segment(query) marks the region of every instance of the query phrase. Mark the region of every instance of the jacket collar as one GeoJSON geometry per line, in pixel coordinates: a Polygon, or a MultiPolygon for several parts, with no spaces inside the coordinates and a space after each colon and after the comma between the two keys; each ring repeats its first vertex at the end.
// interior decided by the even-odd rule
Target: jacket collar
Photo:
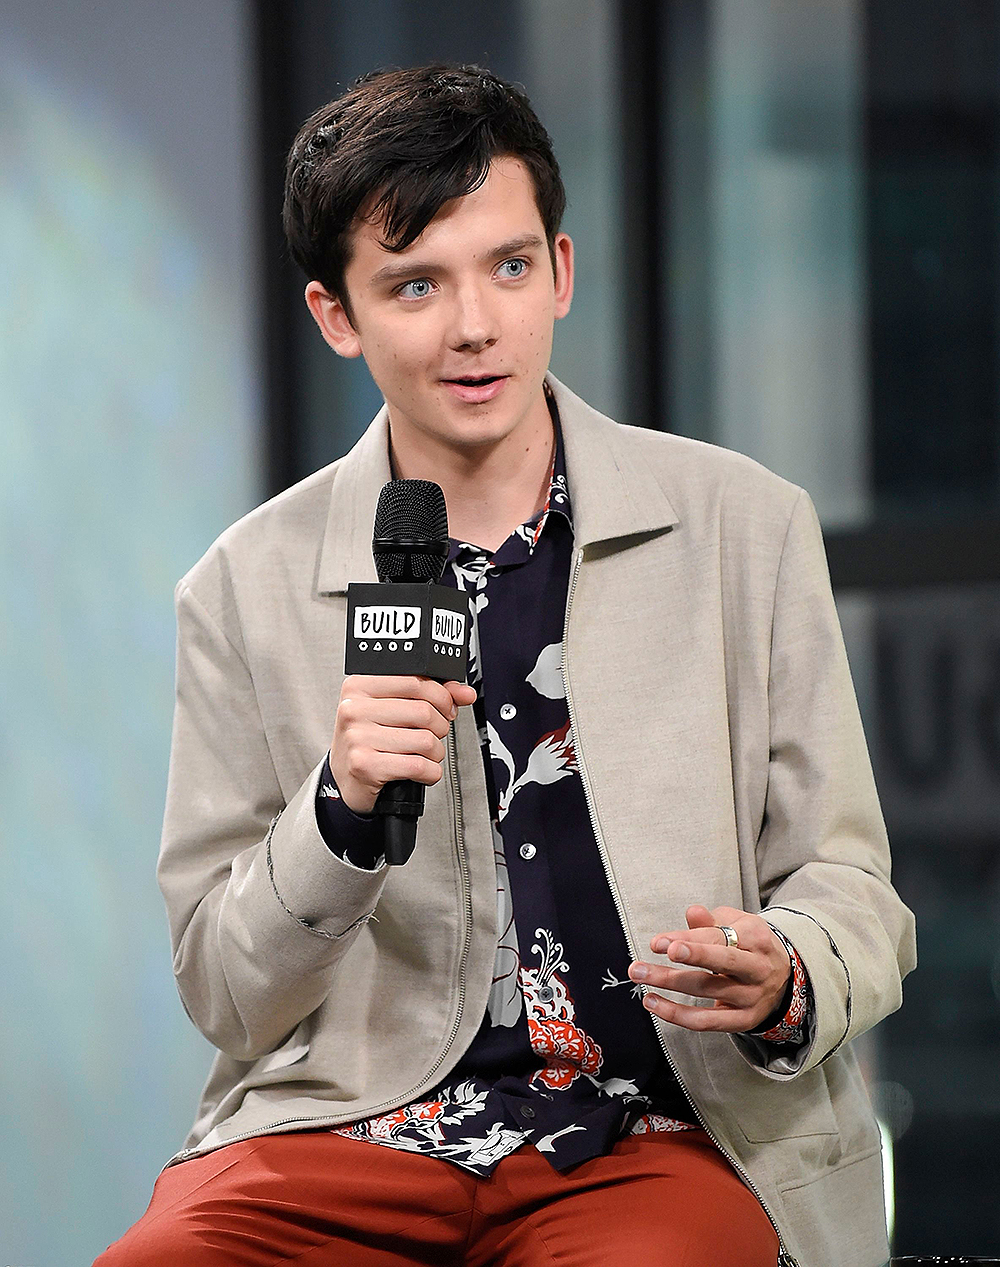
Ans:
{"type": "MultiPolygon", "coordinates": [[[[561,423],[568,485],[572,501],[575,544],[579,547],[664,530],[679,522],[664,490],[638,456],[631,453],[627,433],[548,373],[545,377],[555,397],[561,423]]],[[[377,582],[371,545],[373,519],[381,488],[390,478],[388,409],[384,404],[360,439],[336,467],[318,570],[318,593],[325,594],[345,592],[349,581],[377,582]]]]}

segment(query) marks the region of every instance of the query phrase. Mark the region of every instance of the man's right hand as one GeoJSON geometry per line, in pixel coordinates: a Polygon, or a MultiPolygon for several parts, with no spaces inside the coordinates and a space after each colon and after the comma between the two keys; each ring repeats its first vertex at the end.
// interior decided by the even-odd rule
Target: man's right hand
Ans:
{"type": "Polygon", "coordinates": [[[442,684],[425,677],[350,675],[343,682],[330,752],[331,770],[345,804],[356,813],[370,813],[382,786],[389,781],[406,779],[432,786],[441,778],[445,751],[444,741],[459,706],[470,705],[478,696],[473,687],[453,681],[442,684]]]}

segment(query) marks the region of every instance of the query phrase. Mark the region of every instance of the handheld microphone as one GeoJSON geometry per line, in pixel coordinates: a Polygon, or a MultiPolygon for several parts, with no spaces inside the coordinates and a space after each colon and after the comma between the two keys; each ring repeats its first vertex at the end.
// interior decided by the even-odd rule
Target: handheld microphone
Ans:
{"type": "MultiPolygon", "coordinates": [[[[432,481],[399,479],[386,482],[381,491],[374,521],[373,554],[379,584],[353,583],[348,586],[348,625],[345,656],[346,674],[421,675],[441,681],[465,681],[471,620],[467,594],[439,584],[448,553],[448,519],[442,488],[432,481]]],[[[425,785],[409,780],[395,780],[382,786],[372,812],[383,816],[386,860],[390,865],[404,865],[413,851],[418,819],[424,809],[425,785]]]]}

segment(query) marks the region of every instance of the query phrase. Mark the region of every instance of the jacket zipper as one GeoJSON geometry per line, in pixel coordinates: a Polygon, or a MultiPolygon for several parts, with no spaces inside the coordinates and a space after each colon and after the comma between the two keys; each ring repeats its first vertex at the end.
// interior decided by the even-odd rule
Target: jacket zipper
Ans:
{"type": "MultiPolygon", "coordinates": [[[[571,730],[573,735],[579,772],[584,791],[592,828],[629,950],[634,960],[640,958],[626,920],[618,888],[598,823],[592,795],[583,759],[573,707],[567,663],[570,610],[583,558],[583,548],[578,548],[575,555],[574,567],[567,599],[563,633],[562,675],[571,730]]],[[[723,1147],[683,1082],[659,1028],[654,1024],[658,1040],[671,1071],[694,1110],[702,1127],[757,1198],[774,1229],[779,1241],[779,1254],[776,1267],[798,1267],[797,1261],[786,1251],[780,1230],[760,1192],[740,1162],[723,1147]]]]}
{"type": "MultiPolygon", "coordinates": [[[[467,984],[466,969],[472,934],[472,901],[471,882],[465,847],[460,788],[458,783],[454,731],[452,726],[447,737],[446,749],[448,769],[453,796],[453,817],[463,892],[463,936],[459,972],[457,1008],[449,1036],[434,1063],[418,1084],[404,1095],[375,1106],[366,1112],[366,1117],[371,1117],[409,1103],[418,1093],[429,1085],[434,1074],[446,1058],[457,1036],[464,1011],[467,984]]],[[[337,1117],[320,1116],[316,1117],[295,1117],[270,1124],[265,1128],[244,1132],[227,1140],[226,1145],[264,1134],[272,1133],[279,1127],[307,1122],[311,1123],[337,1125],[337,1117]]],[[[182,1150],[175,1155],[179,1158],[186,1158],[199,1153],[196,1148],[182,1150]]]]}

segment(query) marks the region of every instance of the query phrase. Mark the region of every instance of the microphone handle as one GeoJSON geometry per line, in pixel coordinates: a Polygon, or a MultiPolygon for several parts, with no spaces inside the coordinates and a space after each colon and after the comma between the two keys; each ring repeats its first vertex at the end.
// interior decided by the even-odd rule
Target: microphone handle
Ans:
{"type": "Polygon", "coordinates": [[[385,860],[390,865],[402,865],[407,862],[414,849],[418,817],[423,813],[425,797],[425,786],[414,781],[396,780],[382,786],[372,811],[384,818],[385,860]]]}

